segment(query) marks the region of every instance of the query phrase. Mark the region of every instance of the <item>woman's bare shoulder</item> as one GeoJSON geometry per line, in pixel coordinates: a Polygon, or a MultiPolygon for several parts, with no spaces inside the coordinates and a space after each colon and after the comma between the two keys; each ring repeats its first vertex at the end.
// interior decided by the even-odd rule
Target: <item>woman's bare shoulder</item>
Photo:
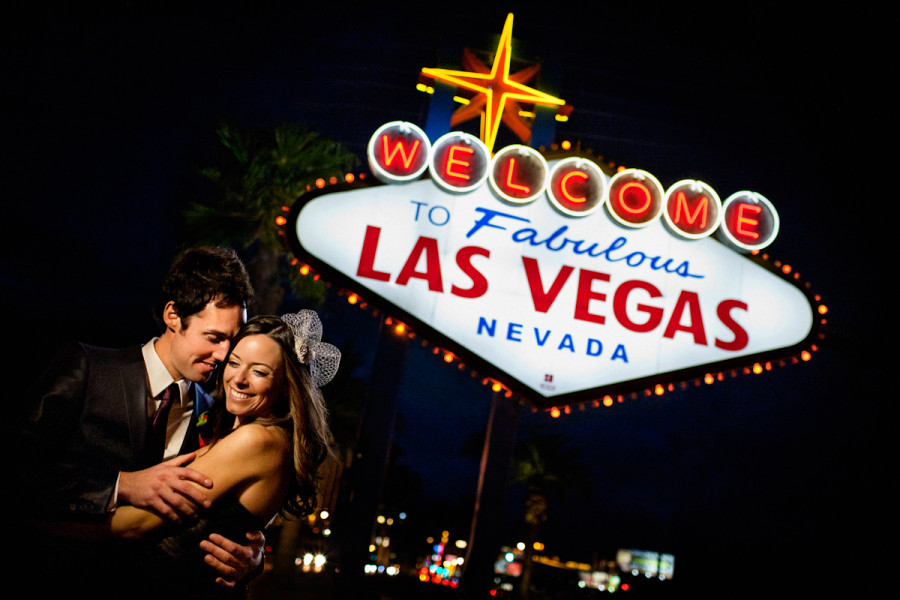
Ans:
{"type": "Polygon", "coordinates": [[[261,425],[256,423],[250,423],[237,428],[219,442],[221,444],[225,443],[229,446],[231,451],[238,452],[260,453],[281,452],[287,447],[288,441],[284,431],[278,427],[261,425]]]}
{"type": "Polygon", "coordinates": [[[287,436],[283,430],[277,427],[260,425],[255,423],[251,423],[239,427],[209,447],[207,452],[202,452],[198,460],[201,465],[209,461],[232,464],[234,460],[244,464],[256,463],[260,465],[260,459],[266,459],[266,463],[281,462],[289,453],[290,444],[287,436]]]}

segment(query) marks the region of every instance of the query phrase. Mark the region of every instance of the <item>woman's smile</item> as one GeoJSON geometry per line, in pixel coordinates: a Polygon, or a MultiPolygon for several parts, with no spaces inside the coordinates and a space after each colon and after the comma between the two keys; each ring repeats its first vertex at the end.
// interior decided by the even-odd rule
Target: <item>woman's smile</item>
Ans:
{"type": "Polygon", "coordinates": [[[242,400],[240,401],[246,400],[251,397],[251,395],[240,391],[233,388],[230,388],[234,400],[242,400]]]}
{"type": "Polygon", "coordinates": [[[237,417],[237,425],[245,421],[269,415],[275,402],[282,392],[283,368],[283,360],[280,348],[275,341],[264,335],[251,335],[241,339],[234,348],[226,362],[223,373],[223,380],[226,390],[226,409],[237,417]]]}

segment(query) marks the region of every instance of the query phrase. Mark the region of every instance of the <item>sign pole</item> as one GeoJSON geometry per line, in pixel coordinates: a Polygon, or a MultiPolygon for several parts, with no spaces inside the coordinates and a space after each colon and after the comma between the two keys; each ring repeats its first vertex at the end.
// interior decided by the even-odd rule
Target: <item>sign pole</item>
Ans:
{"type": "Polygon", "coordinates": [[[493,566],[500,550],[502,533],[496,525],[502,521],[505,510],[505,494],[511,469],[519,422],[518,404],[501,391],[493,394],[492,402],[482,454],[477,492],[461,585],[461,589],[465,598],[478,598],[487,597],[493,576],[493,566]]]}
{"type": "Polygon", "coordinates": [[[393,335],[383,316],[379,328],[379,342],[374,360],[366,402],[362,416],[356,455],[353,468],[351,495],[346,507],[343,530],[339,533],[340,575],[336,584],[347,593],[339,597],[360,597],[364,567],[367,557],[371,531],[377,515],[378,505],[383,488],[397,411],[397,397],[409,346],[407,338],[393,335]]]}

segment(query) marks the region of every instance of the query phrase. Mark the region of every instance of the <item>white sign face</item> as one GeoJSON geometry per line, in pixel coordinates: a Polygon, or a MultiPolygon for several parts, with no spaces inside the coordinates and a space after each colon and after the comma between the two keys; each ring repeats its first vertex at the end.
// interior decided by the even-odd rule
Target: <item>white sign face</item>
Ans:
{"type": "Polygon", "coordinates": [[[672,233],[661,218],[642,228],[625,227],[603,209],[578,218],[562,213],[545,196],[523,205],[501,200],[488,184],[462,194],[450,192],[427,179],[397,185],[376,185],[312,194],[295,205],[295,252],[327,277],[329,268],[350,289],[416,327],[423,326],[443,339],[432,341],[481,366],[493,366],[517,391],[548,405],[586,397],[595,398],[630,382],[646,382],[694,371],[705,365],[738,362],[746,365],[753,357],[800,345],[811,335],[814,314],[809,300],[799,288],[712,238],[689,239],[672,233]]]}

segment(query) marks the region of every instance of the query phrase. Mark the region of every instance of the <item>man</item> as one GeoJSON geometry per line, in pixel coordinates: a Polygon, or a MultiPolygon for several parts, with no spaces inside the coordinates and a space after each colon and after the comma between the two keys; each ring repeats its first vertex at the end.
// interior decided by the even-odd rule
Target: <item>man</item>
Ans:
{"type": "MultiPolygon", "coordinates": [[[[155,313],[164,328],[160,336],[142,347],[106,350],[76,343],[67,349],[39,382],[21,434],[23,500],[40,522],[99,523],[120,503],[152,509],[173,522],[195,517],[193,506],[209,504],[204,494],[190,482],[209,488],[214,482],[187,466],[198,446],[197,422],[212,400],[200,385],[206,382],[227,353],[231,339],[246,319],[246,307],[253,294],[244,265],[231,250],[200,247],[186,251],[176,260],[163,282],[161,300],[155,313]],[[169,407],[162,428],[166,433],[154,433],[149,425],[163,403],[169,407]],[[167,388],[172,392],[171,402],[161,399],[167,388]]],[[[40,543],[30,558],[38,560],[52,552],[58,558],[47,574],[63,568],[70,576],[95,575],[103,581],[81,579],[88,587],[121,585],[116,576],[127,571],[116,551],[100,543],[67,543],[32,531],[29,541],[40,543]]],[[[224,588],[233,587],[261,566],[263,538],[261,532],[250,532],[247,540],[228,540],[217,535],[201,543],[214,575],[224,588]]]]}

